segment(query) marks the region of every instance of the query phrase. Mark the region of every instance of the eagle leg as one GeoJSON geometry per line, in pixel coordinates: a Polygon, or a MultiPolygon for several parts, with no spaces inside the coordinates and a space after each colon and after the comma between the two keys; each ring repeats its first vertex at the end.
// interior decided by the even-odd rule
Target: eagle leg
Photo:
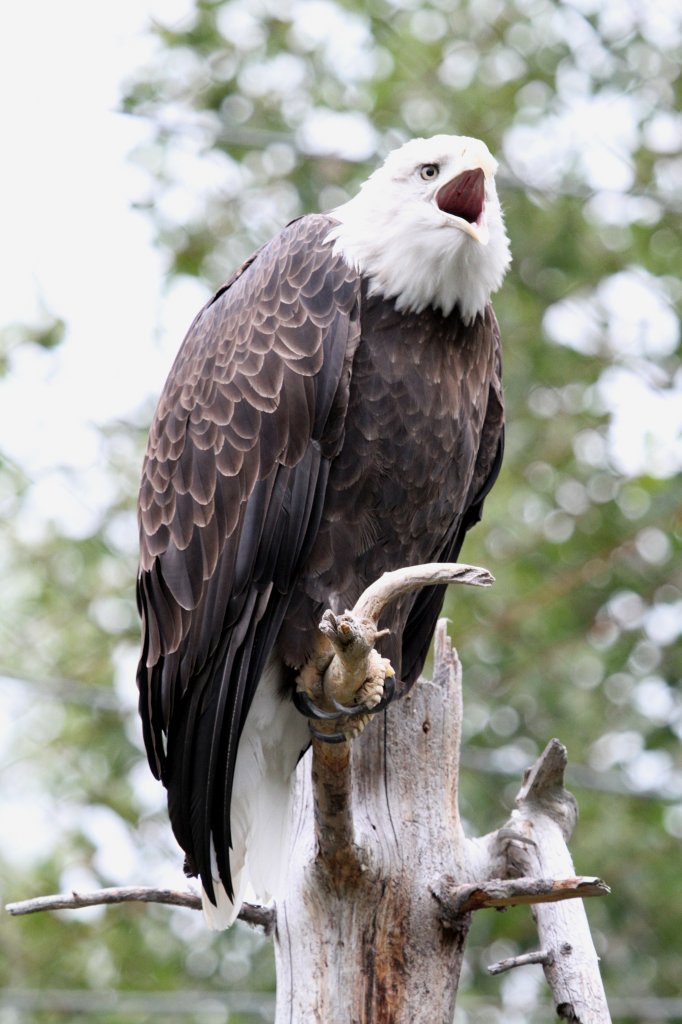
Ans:
{"type": "Polygon", "coordinates": [[[336,744],[344,742],[350,738],[347,733],[339,731],[332,733],[325,733],[315,729],[313,725],[309,722],[309,731],[313,737],[325,743],[336,744]]]}

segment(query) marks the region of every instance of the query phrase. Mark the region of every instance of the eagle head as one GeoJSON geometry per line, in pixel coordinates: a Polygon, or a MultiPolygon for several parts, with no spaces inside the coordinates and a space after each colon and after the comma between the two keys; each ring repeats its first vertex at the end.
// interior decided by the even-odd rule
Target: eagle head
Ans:
{"type": "Polygon", "coordinates": [[[495,184],[497,163],[483,142],[470,137],[438,135],[428,139],[414,139],[389,154],[382,166],[371,175],[354,198],[330,213],[337,223],[328,236],[350,265],[369,279],[371,293],[394,299],[398,309],[417,313],[430,305],[448,315],[457,305],[464,320],[470,322],[485,309],[492,293],[499,288],[512,259],[495,184]]]}

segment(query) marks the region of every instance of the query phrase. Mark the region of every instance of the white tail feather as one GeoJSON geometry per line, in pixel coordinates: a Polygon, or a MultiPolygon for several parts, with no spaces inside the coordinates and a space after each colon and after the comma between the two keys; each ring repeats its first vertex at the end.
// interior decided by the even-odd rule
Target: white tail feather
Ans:
{"type": "Polygon", "coordinates": [[[290,702],[280,696],[281,666],[273,656],[269,661],[259,683],[240,739],[236,764],[231,809],[232,846],[230,863],[235,899],[230,901],[219,878],[213,845],[211,849],[212,872],[217,905],[213,904],[202,889],[202,905],[207,925],[216,931],[230,926],[236,918],[250,883],[259,902],[282,897],[286,887],[294,771],[300,755],[310,741],[307,723],[290,702]]]}
{"type": "Polygon", "coordinates": [[[235,895],[235,903],[230,900],[222,884],[217,878],[213,878],[214,893],[216,898],[216,905],[212,902],[202,886],[201,892],[202,908],[205,922],[210,929],[216,931],[224,930],[233,924],[237,917],[245,896],[246,884],[245,870],[232,876],[235,895]]]}

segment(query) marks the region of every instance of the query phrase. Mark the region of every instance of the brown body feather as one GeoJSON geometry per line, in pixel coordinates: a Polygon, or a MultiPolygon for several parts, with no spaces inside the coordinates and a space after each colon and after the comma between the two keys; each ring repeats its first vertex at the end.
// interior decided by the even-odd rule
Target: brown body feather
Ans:
{"type": "MultiPolygon", "coordinates": [[[[323,608],[345,609],[382,571],[420,562],[455,559],[467,528],[479,519],[482,501],[497,475],[502,453],[503,421],[498,330],[491,306],[468,327],[454,311],[448,318],[430,308],[419,314],[396,313],[393,303],[367,295],[366,284],[325,241],[333,220],[312,215],[293,223],[246,264],[195,319],[170,373],[151,428],[140,493],[141,562],[137,595],[143,622],[143,649],[138,674],[141,713],[150,765],[168,788],[171,820],[191,870],[200,874],[205,890],[212,896],[210,845],[212,835],[220,874],[229,895],[230,804],[238,740],[259,678],[273,651],[291,670],[301,666],[309,653],[323,608]]],[[[385,622],[393,631],[385,643],[404,692],[422,668],[443,597],[442,588],[429,588],[389,608],[385,622]]]]}

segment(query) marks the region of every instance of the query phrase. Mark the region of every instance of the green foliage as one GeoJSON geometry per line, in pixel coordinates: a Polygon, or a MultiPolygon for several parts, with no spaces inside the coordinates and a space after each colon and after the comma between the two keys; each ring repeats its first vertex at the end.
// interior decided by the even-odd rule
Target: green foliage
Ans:
{"type": "MultiPolygon", "coordinates": [[[[679,195],[682,14],[669,5],[517,0],[513,3],[398,0],[293,2],[196,0],[192,13],[177,25],[155,24],[158,57],[129,84],[122,106],[155,129],[133,157],[148,173],[147,205],[174,274],[198,276],[215,286],[285,222],[306,211],[329,208],[351,194],[382,153],[411,135],[451,132],[483,137],[501,160],[500,187],[514,254],[514,267],[495,303],[503,335],[509,430],[504,471],[464,552],[467,561],[490,566],[498,582],[489,593],[453,593],[447,605],[464,665],[466,725],[464,811],[473,832],[486,832],[506,817],[522,770],[554,734],[567,743],[582,817],[572,844],[577,871],[604,876],[614,895],[588,906],[609,992],[625,1002],[677,993],[681,950],[677,866],[682,825],[681,707],[682,633],[680,422],[670,411],[682,402],[679,350],[679,195]]],[[[74,874],[111,885],[91,830],[79,828],[78,812],[107,809],[163,870],[176,857],[161,808],[139,790],[143,761],[131,699],[135,623],[131,513],[146,410],[138,425],[115,424],[102,441],[113,497],[88,536],[65,536],[53,523],[36,538],[16,528],[32,489],[16,467],[3,466],[0,478],[5,514],[0,539],[11,583],[2,597],[3,673],[37,680],[15,700],[32,728],[19,730],[7,779],[28,796],[40,792],[56,830],[43,855],[3,864],[13,874],[8,899],[61,888],[74,874]],[[66,679],[51,694],[36,681],[66,679]]],[[[232,987],[271,991],[274,977],[267,943],[244,931],[213,938],[178,911],[121,908],[105,913],[1,923],[4,983],[13,987],[221,992],[232,987]]],[[[535,968],[526,969],[527,989],[486,977],[484,964],[534,945],[533,931],[525,911],[476,917],[457,1021],[545,1020],[547,1002],[535,968]]],[[[63,1013],[37,1010],[17,1020],[63,1021],[63,1013]]],[[[32,340],[47,346],[60,337],[57,323],[32,340]]],[[[136,1019],[113,1010],[97,1018],[108,1023],[136,1019]]],[[[199,1007],[184,1019],[210,1019],[199,1007]]],[[[261,1020],[254,1011],[230,1019],[261,1020]]]]}

